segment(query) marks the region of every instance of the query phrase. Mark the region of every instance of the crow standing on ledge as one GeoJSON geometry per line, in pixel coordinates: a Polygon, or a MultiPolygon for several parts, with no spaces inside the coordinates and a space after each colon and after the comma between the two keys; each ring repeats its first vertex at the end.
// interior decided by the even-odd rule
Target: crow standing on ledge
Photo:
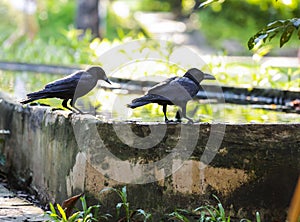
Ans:
{"type": "Polygon", "coordinates": [[[26,104],[33,101],[40,99],[47,98],[56,98],[63,99],[62,106],[74,112],[75,111],[82,113],[82,111],[75,107],[75,103],[78,98],[83,96],[93,89],[96,85],[99,80],[103,80],[110,83],[104,71],[101,67],[97,66],[92,66],[85,70],[80,70],[63,78],[57,80],[50,83],[45,86],[45,88],[39,91],[27,94],[27,99],[21,101],[22,104],[26,104]],[[71,100],[70,103],[71,107],[68,106],[68,101],[71,100]]]}
{"type": "Polygon", "coordinates": [[[196,68],[192,68],[185,73],[183,77],[176,77],[170,78],[158,84],[153,87],[143,96],[139,98],[133,100],[131,104],[127,106],[133,109],[150,103],[156,103],[163,106],[163,111],[165,119],[165,123],[169,121],[166,114],[167,109],[167,105],[176,105],[182,108],[182,116],[187,119],[191,122],[194,122],[190,118],[186,116],[186,106],[187,102],[193,98],[198,92],[200,88],[200,82],[205,79],[215,80],[215,77],[209,74],[206,74],[196,68]]]}

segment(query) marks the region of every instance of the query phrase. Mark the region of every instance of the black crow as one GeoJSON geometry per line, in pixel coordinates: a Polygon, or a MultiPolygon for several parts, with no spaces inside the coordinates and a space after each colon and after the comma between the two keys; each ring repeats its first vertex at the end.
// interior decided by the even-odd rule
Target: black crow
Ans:
{"type": "Polygon", "coordinates": [[[145,95],[139,98],[133,100],[127,107],[134,108],[139,107],[151,103],[156,103],[163,106],[163,111],[165,119],[165,123],[169,121],[166,114],[167,109],[167,105],[175,105],[180,106],[182,110],[181,115],[185,118],[189,120],[189,122],[194,122],[186,116],[186,105],[188,101],[192,99],[196,95],[200,88],[200,82],[205,79],[215,80],[215,77],[209,74],[204,73],[196,68],[192,68],[185,73],[183,77],[174,77],[167,79],[151,88],[145,95]]]}
{"type": "Polygon", "coordinates": [[[27,99],[21,101],[22,104],[26,104],[33,101],[40,99],[49,98],[56,98],[63,99],[62,106],[74,112],[75,111],[82,113],[82,111],[75,107],[75,103],[78,98],[83,96],[93,89],[96,85],[99,80],[103,80],[110,83],[104,71],[101,67],[97,66],[92,66],[85,70],[80,70],[63,78],[57,80],[50,83],[45,86],[45,88],[39,91],[27,94],[27,99]],[[70,103],[71,107],[68,106],[68,101],[71,100],[70,103]]]}

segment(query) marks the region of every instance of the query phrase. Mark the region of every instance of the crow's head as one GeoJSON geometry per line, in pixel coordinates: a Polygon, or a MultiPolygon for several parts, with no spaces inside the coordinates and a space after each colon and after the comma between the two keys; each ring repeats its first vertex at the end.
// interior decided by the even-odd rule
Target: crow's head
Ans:
{"type": "Polygon", "coordinates": [[[185,73],[184,77],[190,78],[191,79],[195,82],[199,84],[202,80],[206,79],[211,80],[215,80],[215,77],[209,74],[204,73],[200,70],[196,68],[192,68],[190,69],[185,73]]]}
{"type": "Polygon", "coordinates": [[[92,66],[90,67],[85,71],[91,74],[93,76],[98,80],[103,80],[109,83],[110,84],[111,84],[106,75],[104,70],[99,66],[92,66]]]}

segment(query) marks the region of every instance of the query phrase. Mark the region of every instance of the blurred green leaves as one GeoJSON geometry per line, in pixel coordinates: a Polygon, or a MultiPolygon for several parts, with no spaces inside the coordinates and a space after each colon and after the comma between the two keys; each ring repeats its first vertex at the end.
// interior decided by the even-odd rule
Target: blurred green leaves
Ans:
{"type": "MultiPolygon", "coordinates": [[[[211,33],[214,33],[214,38],[208,38],[211,39],[215,39],[217,35],[216,30],[219,32],[222,37],[230,38],[230,32],[233,33],[231,38],[239,39],[243,42],[248,42],[248,48],[257,51],[266,40],[270,41],[275,37],[280,35],[280,47],[281,47],[291,40],[291,36],[298,31],[298,36],[300,40],[299,23],[300,25],[298,9],[300,2],[297,0],[282,1],[272,0],[256,1],[258,0],[235,1],[231,0],[207,0],[200,4],[199,8],[203,8],[209,5],[209,9],[202,10],[199,14],[200,18],[207,23],[208,21],[204,20],[203,15],[205,13],[209,14],[209,10],[216,12],[221,12],[217,21],[214,21],[214,27],[223,20],[223,28],[219,28],[220,25],[215,30],[211,29],[211,33]],[[249,39],[250,34],[259,28],[254,27],[264,26],[267,22],[268,24],[249,39]],[[238,23],[243,27],[236,26],[238,23]],[[245,35],[247,35],[247,40],[245,39],[245,35]]],[[[293,41],[294,45],[298,45],[298,43],[293,41]]],[[[203,24],[204,32],[206,24],[203,24]]],[[[209,31],[207,35],[210,35],[209,31]]]]}
{"type": "Polygon", "coordinates": [[[57,39],[61,37],[61,31],[71,29],[74,25],[75,16],[76,10],[76,1],[72,0],[59,0],[55,1],[48,0],[44,1],[39,1],[39,9],[37,12],[37,19],[40,27],[39,38],[46,41],[51,37],[57,39]]]}
{"type": "Polygon", "coordinates": [[[11,45],[7,47],[1,47],[0,52],[0,59],[3,60],[9,61],[28,62],[33,63],[56,64],[62,64],[66,65],[71,64],[88,64],[96,60],[96,55],[90,47],[90,31],[80,40],[76,37],[74,37],[79,30],[71,29],[69,30],[62,30],[60,38],[49,37],[48,42],[38,37],[35,38],[33,42],[32,42],[24,36],[19,39],[11,45]]]}

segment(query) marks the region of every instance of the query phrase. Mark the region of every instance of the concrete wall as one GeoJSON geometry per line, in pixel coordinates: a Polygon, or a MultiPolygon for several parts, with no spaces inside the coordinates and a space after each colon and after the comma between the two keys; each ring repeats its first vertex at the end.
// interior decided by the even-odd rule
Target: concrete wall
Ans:
{"type": "MultiPolygon", "coordinates": [[[[21,106],[2,93],[0,93],[0,129],[10,130],[10,135],[5,136],[3,151],[6,157],[6,168],[11,181],[36,191],[43,202],[53,201],[60,202],[73,195],[83,191],[98,199],[100,190],[106,187],[120,187],[127,184],[131,206],[141,208],[159,214],[165,211],[171,212],[175,207],[186,208],[193,208],[213,199],[211,195],[216,194],[233,214],[252,218],[256,210],[260,211],[263,218],[283,221],[299,174],[300,164],[300,124],[219,124],[200,123],[192,125],[180,124],[116,122],[103,122],[90,115],[72,115],[64,111],[53,111],[49,108],[21,106]],[[218,150],[218,142],[222,143],[218,150]]],[[[112,209],[118,200],[111,194],[105,194],[100,197],[105,207],[112,209]]]]}

